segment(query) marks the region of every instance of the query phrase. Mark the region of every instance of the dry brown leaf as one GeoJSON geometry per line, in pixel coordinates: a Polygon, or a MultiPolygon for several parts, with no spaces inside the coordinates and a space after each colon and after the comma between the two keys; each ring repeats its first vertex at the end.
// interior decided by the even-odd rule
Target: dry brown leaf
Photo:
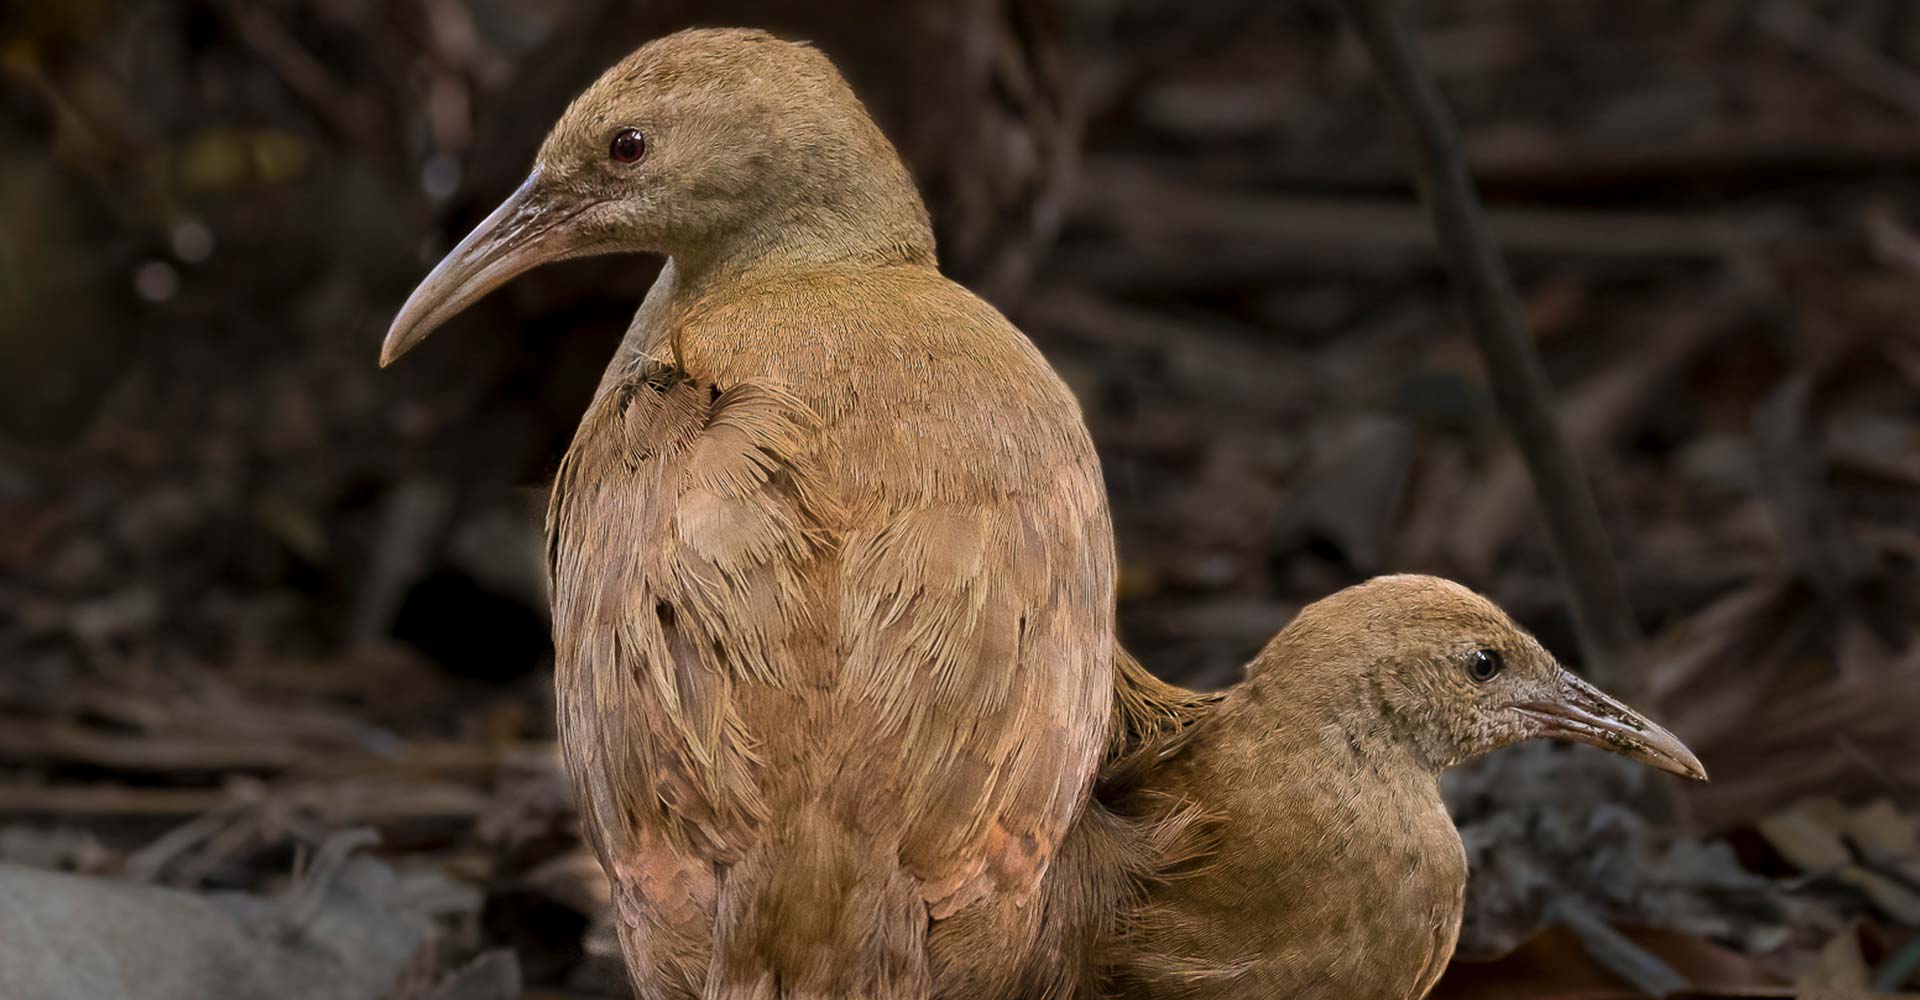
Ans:
{"type": "Polygon", "coordinates": [[[1866,991],[1869,983],[1871,971],[1861,950],[1858,927],[1851,927],[1834,936],[1821,950],[1815,963],[1796,978],[1796,985],[1805,988],[1819,988],[1866,991]]]}
{"type": "Polygon", "coordinates": [[[1861,890],[1881,911],[1903,924],[1911,926],[1920,925],[1920,896],[1893,879],[1873,870],[1859,866],[1850,866],[1836,873],[1836,878],[1861,890]]]}
{"type": "MultiPolygon", "coordinates": [[[[1804,872],[1822,872],[1838,869],[1851,863],[1852,856],[1841,835],[1841,826],[1834,822],[1834,812],[1825,806],[1840,807],[1831,800],[1802,800],[1792,808],[1761,819],[1756,825],[1760,833],[1778,853],[1804,872]]],[[[1844,809],[1839,816],[1844,820],[1844,809]]]]}

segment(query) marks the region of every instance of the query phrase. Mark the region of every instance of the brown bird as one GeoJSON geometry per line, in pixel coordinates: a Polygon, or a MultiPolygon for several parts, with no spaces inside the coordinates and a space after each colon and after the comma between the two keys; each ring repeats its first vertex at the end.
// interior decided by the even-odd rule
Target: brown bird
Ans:
{"type": "Polygon", "coordinates": [[[1004,958],[978,961],[1007,919],[985,903],[934,929],[940,996],[1192,998],[1286,997],[1301,1000],[1415,1000],[1426,995],[1448,963],[1459,930],[1467,872],[1464,848],[1438,793],[1439,772],[1477,755],[1537,736],[1590,743],[1674,773],[1705,780],[1700,762],[1673,735],[1571,674],[1491,602],[1446,579],[1407,575],[1376,578],[1308,606],[1251,662],[1245,679],[1214,699],[1158,684],[1119,654],[1133,694],[1121,706],[1115,755],[1103,769],[1097,803],[1080,818],[1051,873],[1027,961],[1006,975],[1004,958]]]}
{"type": "Polygon", "coordinates": [[[1026,338],[990,307],[938,274],[928,216],[899,157],[829,62],[812,48],[753,31],[700,29],[650,42],[610,70],[571,104],[542,146],[527,182],[437,266],[396,317],[382,353],[388,363],[487,291],[545,260],[621,251],[665,253],[669,261],[635,318],[557,474],[548,519],[560,737],[589,837],[612,881],[629,972],[642,997],[923,997],[931,987],[926,942],[929,923],[984,901],[1030,902],[1089,789],[1108,732],[1114,550],[1099,468],[1076,401],[1026,338]]]}

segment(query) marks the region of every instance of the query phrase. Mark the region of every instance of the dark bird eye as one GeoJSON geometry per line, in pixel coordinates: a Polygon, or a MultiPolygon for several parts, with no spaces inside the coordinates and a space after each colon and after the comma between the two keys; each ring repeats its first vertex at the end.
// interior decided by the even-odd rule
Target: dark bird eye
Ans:
{"type": "Polygon", "coordinates": [[[1467,672],[1472,680],[1479,683],[1487,682],[1499,674],[1505,665],[1498,651],[1487,649],[1479,649],[1469,655],[1466,665],[1467,672]]]}
{"type": "Polygon", "coordinates": [[[611,142],[609,153],[611,158],[617,162],[630,164],[638,161],[644,156],[646,149],[645,139],[637,129],[625,128],[616,133],[611,142]]]}

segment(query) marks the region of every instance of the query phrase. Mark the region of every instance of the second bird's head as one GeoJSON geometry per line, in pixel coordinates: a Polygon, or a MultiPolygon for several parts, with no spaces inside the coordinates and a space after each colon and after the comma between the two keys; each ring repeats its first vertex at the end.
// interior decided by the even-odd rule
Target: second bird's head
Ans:
{"type": "Polygon", "coordinates": [[[1480,754],[1529,739],[1550,738],[1590,744],[1679,775],[1705,781],[1706,771],[1691,751],[1669,732],[1570,672],[1492,602],[1451,581],[1426,575],[1383,576],[1341,591],[1303,609],[1252,663],[1247,684],[1281,699],[1319,698],[1353,733],[1358,744],[1405,749],[1436,772],[1480,754]]]}
{"type": "Polygon", "coordinates": [[[890,258],[931,263],[934,249],[926,212],[897,153],[827,58],[813,47],[752,30],[704,29],[681,32],[650,42],[607,71],[566,109],[541,146],[527,180],[437,264],[404,304],[382,345],[381,364],[390,363],[482,296],[540,263],[590,255],[629,252],[670,254],[683,268],[890,258]]]}

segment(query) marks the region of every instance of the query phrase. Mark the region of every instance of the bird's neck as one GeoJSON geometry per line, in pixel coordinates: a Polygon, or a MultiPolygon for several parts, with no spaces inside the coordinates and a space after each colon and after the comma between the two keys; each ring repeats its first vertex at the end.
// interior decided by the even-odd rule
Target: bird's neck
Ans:
{"type": "Polygon", "coordinates": [[[903,169],[894,162],[896,176],[842,179],[818,178],[806,195],[793,194],[786,203],[760,205],[749,222],[706,236],[693,244],[669,248],[682,298],[695,299],[745,282],[799,272],[914,264],[936,266],[936,250],[929,214],[903,169]]]}
{"type": "Polygon", "coordinates": [[[1213,879],[1262,892],[1280,885],[1318,884],[1330,859],[1366,857],[1458,843],[1438,788],[1437,772],[1404,744],[1382,738],[1371,726],[1356,726],[1318,692],[1244,683],[1233,688],[1178,755],[1147,778],[1145,800],[1189,804],[1215,824],[1209,859],[1224,868],[1213,879]]]}
{"type": "Polygon", "coordinates": [[[681,282],[673,260],[669,258],[662,268],[630,323],[612,360],[604,372],[595,394],[596,401],[621,384],[629,380],[644,364],[669,360],[667,356],[667,342],[671,324],[670,318],[681,282]]]}
{"type": "Polygon", "coordinates": [[[1406,693],[1390,687],[1392,674],[1375,671],[1326,672],[1289,669],[1284,659],[1242,682],[1245,700],[1265,738],[1312,744],[1309,749],[1331,768],[1411,775],[1436,783],[1440,772],[1457,762],[1434,720],[1408,707],[1406,693]]]}
{"type": "MultiPolygon", "coordinates": [[[[615,357],[602,377],[600,393],[630,377],[640,363],[682,361],[696,377],[714,377],[724,373],[703,370],[693,363],[712,346],[700,343],[701,333],[712,325],[698,321],[703,312],[754,297],[758,288],[805,289],[828,295],[838,281],[890,267],[935,268],[930,232],[918,240],[910,233],[901,233],[898,242],[844,243],[828,247],[812,240],[782,249],[746,245],[718,254],[689,251],[672,253],[628,326],[615,357]],[[671,357],[677,331],[684,357],[671,357]]],[[[797,330],[806,317],[793,317],[797,330]]]]}

